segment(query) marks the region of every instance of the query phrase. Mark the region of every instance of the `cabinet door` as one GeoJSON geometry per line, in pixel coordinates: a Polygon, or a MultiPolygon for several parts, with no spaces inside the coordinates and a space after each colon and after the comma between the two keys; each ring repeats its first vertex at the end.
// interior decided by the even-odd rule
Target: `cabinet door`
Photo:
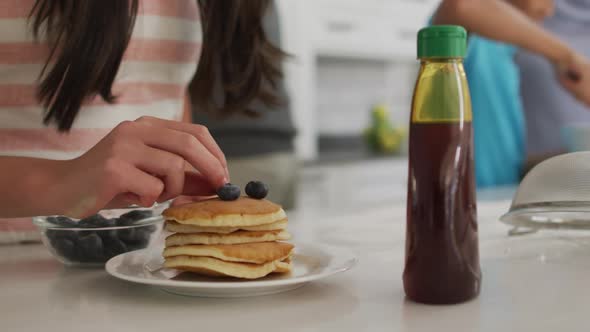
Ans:
{"type": "Polygon", "coordinates": [[[391,39],[392,35],[392,26],[391,22],[377,12],[373,13],[365,8],[362,10],[354,10],[344,7],[337,8],[325,8],[321,9],[316,13],[315,28],[313,36],[312,35],[314,47],[319,55],[372,58],[381,58],[390,56],[394,50],[393,44],[391,39]]]}
{"type": "Polygon", "coordinates": [[[313,11],[310,5],[310,15],[314,32],[312,36],[315,47],[319,54],[334,56],[347,56],[377,58],[388,58],[397,57],[406,58],[415,56],[415,43],[417,31],[427,24],[428,19],[434,11],[437,1],[429,0],[370,0],[366,1],[354,0],[321,0],[314,2],[313,11]]]}

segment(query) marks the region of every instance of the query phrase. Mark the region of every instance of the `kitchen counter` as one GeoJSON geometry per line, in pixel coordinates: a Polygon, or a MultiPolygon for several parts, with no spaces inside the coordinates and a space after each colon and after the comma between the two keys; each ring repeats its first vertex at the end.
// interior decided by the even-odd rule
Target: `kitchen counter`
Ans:
{"type": "Polygon", "coordinates": [[[360,260],[358,265],[352,270],[287,293],[261,297],[236,299],[195,298],[172,295],[157,289],[116,280],[101,270],[65,268],[51,258],[41,245],[0,246],[0,331],[175,331],[453,331],[587,331],[587,306],[590,290],[586,283],[590,276],[590,236],[586,233],[542,233],[513,237],[507,237],[508,228],[496,220],[508,207],[510,202],[489,200],[479,203],[481,261],[484,279],[481,295],[475,300],[455,306],[430,306],[413,303],[405,299],[401,281],[403,265],[405,208],[399,204],[344,211],[336,210],[302,209],[290,214],[294,242],[313,242],[346,247],[356,252],[360,260]]]}

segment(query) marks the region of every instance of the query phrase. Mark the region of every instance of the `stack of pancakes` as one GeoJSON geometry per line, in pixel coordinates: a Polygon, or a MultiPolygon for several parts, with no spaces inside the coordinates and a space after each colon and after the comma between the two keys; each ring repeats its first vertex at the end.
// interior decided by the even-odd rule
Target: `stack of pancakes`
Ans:
{"type": "Polygon", "coordinates": [[[286,231],[287,219],[285,212],[281,207],[267,200],[262,200],[242,197],[234,201],[223,201],[217,198],[170,208],[162,213],[166,220],[166,229],[174,233],[166,238],[164,254],[165,267],[212,276],[226,276],[249,279],[257,279],[272,273],[283,273],[290,272],[292,268],[290,259],[294,245],[280,241],[290,239],[290,234],[286,231]]]}

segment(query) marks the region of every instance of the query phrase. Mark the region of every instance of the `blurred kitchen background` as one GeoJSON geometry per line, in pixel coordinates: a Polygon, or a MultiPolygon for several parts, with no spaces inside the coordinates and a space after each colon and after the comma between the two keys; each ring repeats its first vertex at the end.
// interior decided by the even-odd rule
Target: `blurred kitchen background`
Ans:
{"type": "MultiPolygon", "coordinates": [[[[263,161],[255,166],[242,167],[251,181],[250,171],[254,170],[258,179],[273,182],[271,194],[279,192],[284,194],[278,202],[290,209],[295,195],[295,213],[325,211],[330,214],[378,208],[388,204],[403,204],[406,198],[407,182],[407,140],[412,94],[419,66],[416,56],[417,31],[425,26],[441,0],[274,0],[278,8],[282,48],[291,55],[284,67],[291,114],[297,130],[295,141],[295,154],[303,166],[295,180],[290,176],[297,167],[287,167],[283,158],[272,164],[263,156],[251,156],[263,161]]],[[[554,77],[554,68],[547,59],[519,50],[515,57],[522,78],[539,85],[544,85],[545,91],[535,85],[529,90],[529,100],[535,101],[525,116],[527,122],[545,119],[536,129],[536,137],[527,132],[528,151],[522,158],[536,157],[526,161],[525,168],[553,154],[590,149],[590,111],[562,88],[554,77]],[[535,150],[533,142],[551,150],[535,150]]],[[[587,31],[590,26],[590,0],[555,0],[556,19],[547,18],[542,24],[583,56],[590,57],[590,45],[587,31]]],[[[516,186],[512,180],[510,187],[495,187],[478,192],[478,199],[511,199],[516,186]]],[[[29,226],[20,239],[27,240],[39,235],[29,226]]],[[[492,78],[486,92],[498,86],[509,86],[492,78]]],[[[498,158],[502,167],[491,167],[495,170],[507,170],[505,158],[498,158]]],[[[497,132],[492,132],[492,149],[496,143],[497,132]]],[[[503,105],[494,111],[503,113],[503,105]]],[[[288,150],[288,162],[293,157],[288,150]]],[[[533,1],[525,3],[547,3],[533,1]]],[[[11,242],[15,237],[9,234],[11,242]]]]}
{"type": "MultiPolygon", "coordinates": [[[[406,137],[410,111],[411,96],[419,64],[415,57],[417,31],[424,26],[438,4],[438,0],[276,0],[280,21],[282,46],[291,56],[285,66],[285,75],[293,119],[299,132],[295,140],[296,156],[304,164],[295,183],[295,207],[302,213],[315,210],[341,213],[360,208],[405,201],[407,164],[405,157],[407,141],[406,137]],[[371,149],[369,142],[378,147],[377,152],[371,149]]],[[[38,241],[41,237],[28,219],[0,225],[0,243],[38,241]]],[[[289,186],[289,198],[294,195],[289,186]]]]}
{"type": "Polygon", "coordinates": [[[418,67],[416,56],[416,34],[425,24],[439,2],[435,0],[278,0],[283,42],[287,51],[293,55],[285,68],[293,115],[298,131],[296,142],[297,155],[305,163],[299,186],[298,205],[327,208],[381,204],[405,199],[407,134],[412,93],[418,67]],[[371,129],[379,128],[383,111],[388,114],[393,133],[376,133],[369,139],[371,129]]]}

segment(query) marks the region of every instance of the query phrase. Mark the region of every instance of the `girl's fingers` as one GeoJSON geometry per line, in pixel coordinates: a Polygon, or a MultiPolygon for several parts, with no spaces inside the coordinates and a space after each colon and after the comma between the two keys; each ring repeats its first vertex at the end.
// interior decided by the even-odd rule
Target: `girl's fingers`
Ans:
{"type": "Polygon", "coordinates": [[[165,128],[157,128],[157,134],[154,133],[154,128],[148,125],[144,127],[141,135],[142,139],[145,144],[154,148],[164,150],[180,156],[188,162],[206,178],[213,187],[217,188],[228,182],[224,166],[220,162],[200,141],[193,136],[184,132],[174,130],[165,128]]]}
{"type": "Polygon", "coordinates": [[[573,70],[568,70],[565,74],[567,78],[573,82],[577,82],[576,83],[580,81],[582,77],[581,78],[581,73],[578,72],[573,70]]]}
{"type": "Polygon", "coordinates": [[[211,186],[207,180],[200,174],[194,171],[186,171],[185,176],[185,188],[184,186],[183,196],[180,196],[174,200],[171,204],[171,206],[177,206],[191,203],[212,198],[215,194],[215,190],[211,186]]]}
{"type": "Polygon", "coordinates": [[[140,199],[137,195],[130,193],[121,193],[123,194],[119,194],[112,199],[105,207],[107,209],[120,209],[125,208],[132,205],[141,205],[141,203],[140,199]]]}
{"type": "Polygon", "coordinates": [[[200,201],[205,200],[210,198],[211,197],[193,196],[179,196],[178,198],[174,200],[171,204],[172,207],[177,206],[183,205],[200,201]]]}
{"type": "Polygon", "coordinates": [[[178,131],[180,131],[189,134],[198,139],[205,148],[214,156],[218,159],[223,168],[226,173],[225,175],[229,180],[229,173],[227,170],[227,162],[224,154],[221,149],[210,134],[206,127],[199,125],[182,122],[166,120],[150,117],[143,117],[137,121],[141,123],[145,123],[178,131]]]}
{"type": "Polygon", "coordinates": [[[173,207],[187,204],[192,202],[192,200],[191,196],[180,196],[171,202],[170,206],[173,207]]]}
{"type": "Polygon", "coordinates": [[[579,82],[573,81],[569,78],[566,76],[560,76],[559,80],[562,86],[566,88],[573,96],[579,99],[580,99],[580,94],[578,86],[579,82]]]}
{"type": "Polygon", "coordinates": [[[155,203],[162,193],[164,189],[164,184],[160,179],[145,172],[128,163],[121,163],[117,165],[118,169],[118,176],[112,179],[112,182],[109,186],[111,192],[109,201],[122,194],[128,194],[122,197],[132,198],[131,194],[137,196],[139,205],[147,207],[151,206],[155,203]]]}
{"type": "Polygon", "coordinates": [[[215,195],[216,190],[203,175],[197,172],[193,171],[186,171],[184,178],[184,185],[182,195],[195,196],[210,196],[215,195]]]}
{"type": "Polygon", "coordinates": [[[185,173],[185,162],[183,158],[175,154],[166,151],[153,148],[149,146],[144,145],[132,152],[133,155],[129,157],[134,165],[145,172],[156,176],[164,182],[164,191],[158,199],[159,202],[166,201],[182,194],[185,181],[184,177],[185,173]]]}

